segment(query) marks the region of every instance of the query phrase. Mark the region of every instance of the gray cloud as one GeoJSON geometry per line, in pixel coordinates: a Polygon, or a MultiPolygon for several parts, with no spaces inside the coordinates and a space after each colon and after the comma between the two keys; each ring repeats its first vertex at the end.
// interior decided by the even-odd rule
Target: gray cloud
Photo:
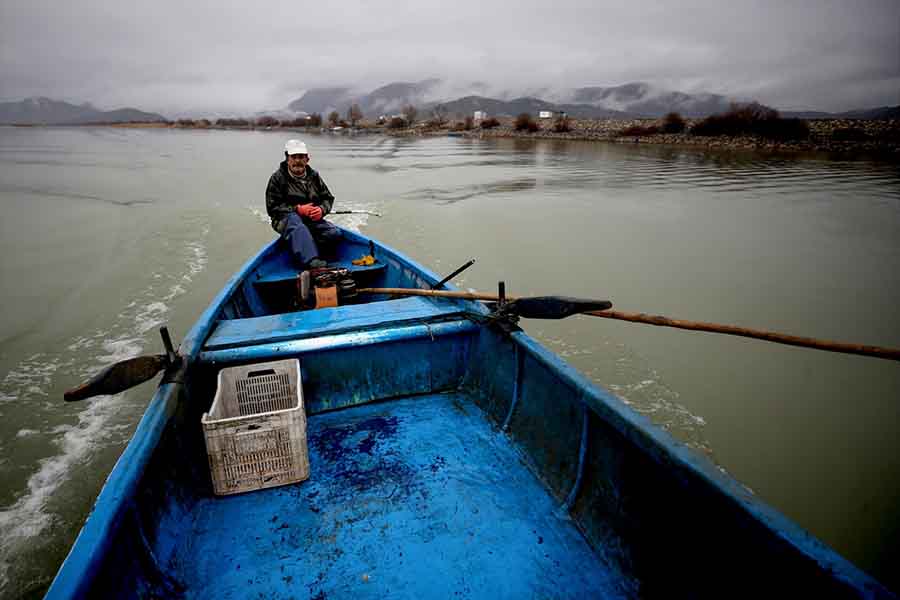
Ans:
{"type": "Polygon", "coordinates": [[[555,2],[442,2],[423,0],[409,6],[373,6],[364,2],[314,3],[295,0],[263,3],[181,2],[126,3],[96,0],[73,2],[0,0],[0,99],[11,100],[40,95],[72,101],[92,101],[104,109],[128,105],[172,115],[190,111],[241,112],[283,107],[306,89],[326,85],[353,85],[366,90],[389,82],[438,77],[454,82],[483,81],[496,90],[532,91],[642,81],[687,92],[705,91],[755,99],[782,109],[838,110],[900,103],[900,3],[896,0],[760,0],[738,3],[709,0],[670,2],[633,1],[555,2]]]}

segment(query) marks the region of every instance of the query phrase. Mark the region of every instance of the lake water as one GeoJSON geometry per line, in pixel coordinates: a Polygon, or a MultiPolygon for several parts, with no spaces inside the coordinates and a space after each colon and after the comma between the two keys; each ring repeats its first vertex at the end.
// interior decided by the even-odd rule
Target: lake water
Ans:
{"type": "MultiPolygon", "coordinates": [[[[336,209],[378,210],[384,217],[334,216],[333,221],[371,235],[444,275],[473,257],[478,262],[453,282],[460,287],[493,292],[501,279],[511,295],[560,294],[611,299],[617,309],[770,329],[821,338],[900,347],[900,172],[896,164],[650,146],[577,142],[307,135],[312,161],[337,197],[336,209]]],[[[273,236],[264,213],[264,187],[282,155],[285,133],[100,128],[0,128],[0,570],[0,597],[38,597],[45,591],[154,391],[151,382],[119,396],[66,405],[61,394],[113,360],[161,350],[157,328],[167,322],[176,343],[231,274],[273,236]]],[[[523,321],[525,329],[592,379],[711,459],[771,504],[896,590],[900,546],[900,363],[581,316],[558,322],[523,321]]]]}

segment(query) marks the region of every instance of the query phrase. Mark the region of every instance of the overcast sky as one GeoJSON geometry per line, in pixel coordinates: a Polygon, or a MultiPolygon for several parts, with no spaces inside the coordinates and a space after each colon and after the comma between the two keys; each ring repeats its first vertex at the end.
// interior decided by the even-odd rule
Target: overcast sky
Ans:
{"type": "Polygon", "coordinates": [[[437,77],[456,82],[483,81],[502,89],[526,92],[548,88],[618,85],[639,80],[685,92],[703,91],[754,99],[783,110],[812,109],[835,111],[900,104],[900,0],[616,0],[516,2],[418,0],[407,6],[342,0],[332,2],[278,1],[260,3],[217,1],[0,0],[0,101],[11,101],[33,96],[92,103],[104,109],[132,106],[173,116],[200,111],[241,113],[284,107],[310,87],[351,84],[367,91],[387,83],[437,77]]]}

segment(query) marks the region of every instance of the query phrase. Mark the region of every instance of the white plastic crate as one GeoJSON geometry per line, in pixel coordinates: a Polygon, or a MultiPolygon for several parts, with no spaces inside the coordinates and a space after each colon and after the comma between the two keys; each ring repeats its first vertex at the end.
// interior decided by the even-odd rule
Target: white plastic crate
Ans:
{"type": "Polygon", "coordinates": [[[299,364],[297,358],[221,369],[218,375],[216,394],[209,412],[204,414],[201,420],[203,427],[214,491],[218,495],[232,494],[304,481],[309,475],[309,465],[306,432],[306,422],[299,364]]]}

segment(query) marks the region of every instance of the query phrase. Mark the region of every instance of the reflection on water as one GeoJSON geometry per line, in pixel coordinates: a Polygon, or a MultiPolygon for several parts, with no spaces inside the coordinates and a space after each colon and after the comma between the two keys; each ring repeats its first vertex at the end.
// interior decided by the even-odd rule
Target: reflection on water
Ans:
{"type": "Polygon", "coordinates": [[[466,185],[451,189],[425,188],[414,190],[406,193],[404,197],[422,199],[435,199],[441,204],[450,204],[478,196],[531,190],[536,187],[536,180],[532,178],[493,182],[484,184],[466,185]]]}
{"type": "MultiPolygon", "coordinates": [[[[617,308],[890,346],[900,346],[900,170],[895,165],[804,156],[552,140],[308,136],[313,162],[337,197],[336,208],[378,211],[384,218],[335,214],[333,221],[378,238],[443,275],[474,257],[478,263],[453,280],[458,287],[492,291],[502,279],[511,295],[556,294],[611,299],[617,308]]],[[[0,596],[17,597],[46,587],[145,405],[150,388],[130,392],[118,402],[60,406],[61,392],[111,357],[149,351],[159,344],[153,327],[166,320],[176,337],[186,330],[229,276],[272,235],[262,201],[265,182],[282,157],[282,133],[38,128],[4,130],[0,140],[0,273],[5,314],[0,323],[0,451],[0,596]],[[48,235],[46,214],[65,224],[48,235]]],[[[896,428],[900,420],[900,370],[893,364],[706,334],[690,333],[580,316],[560,321],[522,321],[526,331],[673,436],[711,458],[755,492],[882,580],[894,582],[892,558],[900,554],[900,454],[896,428]]]]}
{"type": "Polygon", "coordinates": [[[8,185],[0,182],[0,194],[31,195],[41,197],[47,197],[60,198],[70,200],[86,200],[112,204],[120,206],[131,206],[139,204],[152,204],[154,199],[132,199],[122,200],[111,198],[105,198],[94,195],[85,194],[48,187],[34,187],[18,185],[8,185]]]}

